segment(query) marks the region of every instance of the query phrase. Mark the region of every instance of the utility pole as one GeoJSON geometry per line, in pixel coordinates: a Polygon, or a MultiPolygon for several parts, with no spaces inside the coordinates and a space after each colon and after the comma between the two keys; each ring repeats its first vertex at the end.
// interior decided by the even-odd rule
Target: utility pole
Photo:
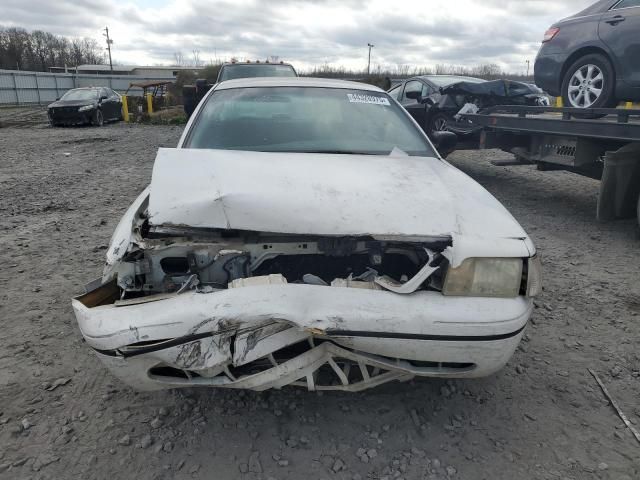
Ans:
{"type": "Polygon", "coordinates": [[[368,60],[367,75],[370,75],[370,70],[371,54],[371,50],[374,46],[373,44],[369,43],[367,43],[368,48],[369,46],[368,60]]]}
{"type": "Polygon", "coordinates": [[[109,38],[109,32],[108,27],[105,27],[104,31],[103,36],[106,36],[106,40],[108,53],[109,57],[109,62],[111,74],[113,74],[113,69],[111,51],[111,45],[113,44],[113,40],[109,38]]]}
{"type": "Polygon", "coordinates": [[[531,61],[527,60],[526,61],[527,68],[526,73],[527,71],[526,75],[528,78],[529,74],[530,62],[531,61]]]}

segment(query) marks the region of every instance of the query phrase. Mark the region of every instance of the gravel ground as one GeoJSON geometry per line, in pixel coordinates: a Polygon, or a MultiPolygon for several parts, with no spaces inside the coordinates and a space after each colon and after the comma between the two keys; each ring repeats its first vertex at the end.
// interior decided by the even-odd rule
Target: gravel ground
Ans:
{"type": "Polygon", "coordinates": [[[640,478],[640,446],[606,400],[587,368],[596,370],[632,423],[640,427],[640,280],[639,229],[632,220],[600,225],[593,220],[598,182],[563,172],[539,172],[529,167],[495,167],[488,160],[510,158],[501,152],[457,152],[449,159],[498,197],[531,234],[544,259],[545,287],[523,341],[508,367],[490,378],[464,381],[423,380],[391,384],[359,394],[332,393],[318,394],[289,388],[261,393],[202,389],[148,393],[133,392],[108,374],[81,339],[69,303],[85,282],[99,276],[107,242],[122,212],[149,180],[157,146],[174,146],[182,128],[118,124],[99,129],[0,128],[0,405],[0,479],[37,479],[285,479],[597,479],[628,480],[640,478]]]}

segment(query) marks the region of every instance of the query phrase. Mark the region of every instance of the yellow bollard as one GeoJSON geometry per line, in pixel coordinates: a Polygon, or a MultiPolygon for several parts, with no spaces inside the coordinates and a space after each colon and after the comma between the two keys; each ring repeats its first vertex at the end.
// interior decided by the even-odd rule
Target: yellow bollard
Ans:
{"type": "Polygon", "coordinates": [[[126,95],[125,95],[123,96],[122,97],[122,108],[123,118],[126,123],[129,123],[130,120],[129,116],[128,107],[128,100],[126,95]]]}
{"type": "Polygon", "coordinates": [[[152,114],[153,113],[152,94],[148,93],[150,94],[147,94],[147,102],[148,114],[152,114]]]}
{"type": "Polygon", "coordinates": [[[556,100],[556,107],[561,108],[563,107],[563,101],[562,97],[557,97],[556,100]]]}

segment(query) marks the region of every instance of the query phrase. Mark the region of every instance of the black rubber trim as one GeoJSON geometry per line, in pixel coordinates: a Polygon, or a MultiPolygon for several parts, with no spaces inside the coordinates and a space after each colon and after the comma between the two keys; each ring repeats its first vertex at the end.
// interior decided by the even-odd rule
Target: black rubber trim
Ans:
{"type": "Polygon", "coordinates": [[[439,335],[419,334],[380,332],[346,330],[330,329],[325,332],[327,336],[342,336],[355,337],[378,338],[417,340],[442,341],[492,341],[501,340],[513,337],[522,332],[526,325],[515,331],[503,334],[479,336],[459,335],[439,335]]]}
{"type": "Polygon", "coordinates": [[[193,334],[180,337],[157,344],[146,347],[141,347],[133,351],[125,352],[118,350],[105,350],[93,349],[97,352],[104,355],[115,357],[119,357],[128,358],[156,351],[162,350],[176,346],[212,336],[220,332],[204,332],[197,334],[193,334]]]}
{"type": "MultiPolygon", "coordinates": [[[[509,333],[496,335],[476,336],[442,335],[415,334],[384,332],[360,331],[330,329],[325,331],[327,336],[355,337],[396,339],[438,341],[494,341],[501,340],[513,337],[522,332],[526,326],[526,325],[517,330],[509,333]]],[[[103,355],[117,357],[128,358],[169,348],[212,336],[221,332],[203,332],[203,333],[188,335],[169,340],[158,344],[140,348],[129,352],[123,352],[119,350],[107,350],[93,349],[97,352],[103,355]]]]}

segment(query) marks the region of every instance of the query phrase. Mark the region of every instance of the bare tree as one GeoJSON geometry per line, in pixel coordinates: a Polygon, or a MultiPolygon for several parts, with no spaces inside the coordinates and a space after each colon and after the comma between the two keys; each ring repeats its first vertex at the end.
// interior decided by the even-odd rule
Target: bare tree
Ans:
{"type": "Polygon", "coordinates": [[[200,54],[199,50],[195,49],[193,50],[192,51],[192,65],[195,67],[199,67],[202,65],[202,61],[200,59],[200,54]]]}
{"type": "Polygon", "coordinates": [[[183,66],[185,65],[185,61],[183,53],[180,51],[176,51],[178,52],[174,52],[173,57],[174,55],[174,65],[177,66],[183,66]]]}
{"type": "Polygon", "coordinates": [[[50,67],[55,66],[76,65],[84,63],[99,64],[104,63],[104,57],[101,49],[95,40],[86,38],[82,39],[78,38],[70,40],[64,37],[53,35],[47,32],[37,30],[30,33],[23,29],[14,27],[8,28],[0,28],[0,68],[45,71],[50,67]]]}

